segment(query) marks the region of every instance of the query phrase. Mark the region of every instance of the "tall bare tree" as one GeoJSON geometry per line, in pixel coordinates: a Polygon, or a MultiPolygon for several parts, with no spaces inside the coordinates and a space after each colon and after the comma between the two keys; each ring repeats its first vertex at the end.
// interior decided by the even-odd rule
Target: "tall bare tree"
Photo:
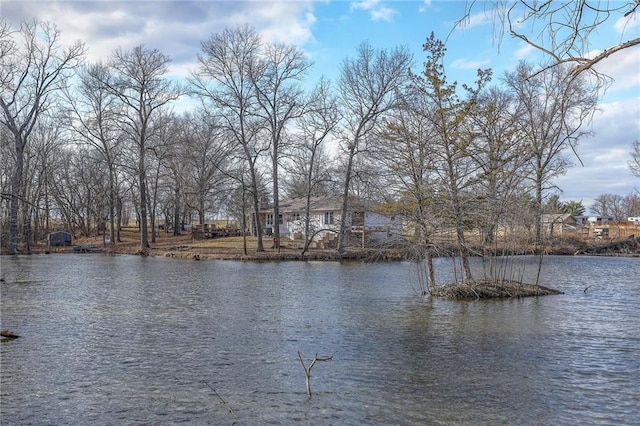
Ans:
{"type": "Polygon", "coordinates": [[[381,129],[379,137],[371,149],[373,157],[383,171],[385,187],[393,193],[401,214],[415,225],[414,238],[409,241],[411,250],[416,248],[415,259],[424,260],[426,267],[426,290],[430,290],[435,283],[435,271],[433,260],[437,250],[431,237],[438,226],[433,206],[437,190],[437,176],[435,172],[435,161],[433,140],[436,136],[434,127],[429,117],[433,112],[433,105],[429,98],[410,84],[402,92],[402,106],[385,120],[385,126],[381,129]]]}
{"type": "Polygon", "coordinates": [[[108,81],[104,82],[112,93],[117,96],[123,108],[119,116],[119,120],[125,132],[136,147],[138,187],[139,191],[141,240],[140,249],[142,253],[146,253],[149,247],[148,228],[146,155],[149,141],[152,136],[152,122],[164,107],[172,101],[178,99],[181,93],[180,89],[166,77],[171,59],[157,49],[148,49],[143,45],[139,45],[128,51],[120,49],[115,50],[110,61],[113,77],[108,81]]]}
{"type": "Polygon", "coordinates": [[[602,194],[596,197],[590,209],[593,214],[604,217],[611,217],[617,220],[625,218],[625,210],[623,200],[625,198],[618,194],[612,194],[608,193],[606,194],[602,194]]]}
{"type": "Polygon", "coordinates": [[[24,209],[23,231],[25,243],[29,246],[30,241],[36,242],[42,239],[41,230],[49,233],[53,224],[51,220],[55,209],[51,194],[53,185],[52,178],[53,172],[56,168],[66,142],[65,133],[66,128],[65,121],[58,116],[52,116],[48,113],[42,115],[30,136],[30,142],[26,152],[24,173],[25,177],[23,198],[29,201],[29,207],[24,209]],[[30,233],[31,227],[28,223],[33,223],[33,229],[30,233]]]}
{"type": "Polygon", "coordinates": [[[534,76],[532,63],[521,61],[515,71],[505,73],[504,80],[508,88],[512,90],[517,99],[522,112],[519,122],[520,133],[526,146],[530,172],[529,177],[533,187],[537,216],[534,227],[536,243],[541,243],[541,216],[543,212],[543,199],[545,192],[553,187],[553,179],[559,175],[563,174],[571,163],[565,154],[567,150],[575,152],[578,141],[592,133],[584,126],[596,107],[596,99],[583,77],[570,76],[568,68],[561,66],[550,68],[534,76]]]}
{"type": "Polygon", "coordinates": [[[50,108],[58,91],[64,86],[84,55],[85,47],[80,41],[66,47],[60,43],[61,32],[54,26],[46,22],[23,22],[18,30],[13,30],[7,22],[0,18],[0,123],[12,134],[16,160],[11,182],[9,218],[9,237],[7,243],[8,253],[18,253],[18,213],[23,182],[24,153],[31,133],[43,112],[50,108]]]}
{"type": "Polygon", "coordinates": [[[472,205],[470,198],[475,198],[476,194],[472,192],[473,185],[477,183],[478,165],[472,161],[473,142],[477,135],[466,121],[472,116],[477,104],[480,91],[489,82],[491,75],[491,70],[477,70],[476,87],[463,86],[467,95],[463,100],[458,95],[456,82],[450,84],[446,79],[446,74],[442,63],[446,50],[445,45],[432,34],[425,42],[424,49],[428,55],[422,75],[413,77],[414,88],[428,97],[433,105],[431,119],[435,135],[434,139],[435,167],[439,182],[441,193],[438,198],[441,205],[442,219],[451,223],[455,233],[458,252],[461,263],[462,282],[472,280],[469,258],[470,255],[465,236],[465,231],[472,205]]]}
{"type": "Polygon", "coordinates": [[[109,240],[112,247],[116,245],[116,197],[117,193],[116,184],[117,163],[124,134],[120,130],[117,120],[118,110],[117,98],[109,88],[112,78],[111,71],[106,63],[95,63],[83,67],[79,74],[78,84],[75,91],[66,93],[73,113],[72,127],[79,136],[81,141],[94,147],[103,159],[108,171],[108,217],[110,228],[109,240]]]}
{"type": "Polygon", "coordinates": [[[519,116],[518,105],[512,93],[502,88],[492,87],[479,93],[477,106],[469,117],[469,124],[476,136],[469,151],[473,160],[478,166],[477,190],[478,200],[475,209],[477,213],[474,221],[480,224],[485,244],[492,244],[495,239],[497,226],[511,207],[513,197],[523,190],[524,170],[526,155],[516,123],[519,116]]]}
{"type": "Polygon", "coordinates": [[[195,208],[198,213],[200,225],[204,224],[206,211],[218,213],[228,190],[229,173],[225,169],[230,166],[230,157],[233,148],[225,136],[217,118],[204,111],[197,112],[183,117],[180,138],[184,153],[182,166],[177,165],[181,172],[183,178],[193,192],[187,197],[189,206],[195,208]]]}
{"type": "Polygon", "coordinates": [[[355,156],[366,149],[367,138],[371,135],[383,116],[398,105],[396,91],[406,82],[413,58],[408,49],[401,47],[390,49],[375,49],[369,44],[364,42],[356,47],[356,58],[345,58],[341,65],[338,86],[341,107],[343,111],[344,123],[342,142],[346,160],[338,249],[341,253],[348,245],[349,233],[347,213],[355,156]]]}
{"type": "Polygon", "coordinates": [[[209,39],[202,43],[202,50],[198,57],[198,70],[190,77],[191,88],[194,94],[200,97],[206,105],[212,106],[219,114],[220,124],[235,142],[247,163],[247,169],[250,179],[248,190],[251,194],[257,240],[257,252],[264,251],[262,231],[262,224],[260,220],[260,173],[258,169],[258,163],[262,156],[269,152],[270,146],[259,139],[264,127],[264,121],[257,109],[257,94],[251,76],[256,74],[259,65],[259,56],[262,45],[260,37],[252,27],[247,26],[224,29],[221,33],[212,35],[209,39]]]}
{"type": "Polygon", "coordinates": [[[640,195],[636,194],[635,192],[624,197],[623,203],[624,215],[623,217],[640,217],[640,195]]]}
{"type": "Polygon", "coordinates": [[[304,223],[304,237],[303,254],[307,251],[311,242],[312,232],[310,225],[311,197],[318,195],[326,195],[323,190],[330,178],[328,167],[329,159],[324,149],[327,141],[338,124],[340,119],[340,112],[336,104],[336,98],[331,92],[331,85],[329,81],[323,78],[312,90],[307,100],[307,111],[297,122],[300,134],[296,136],[299,142],[294,146],[289,161],[290,175],[297,185],[290,185],[289,195],[295,195],[306,198],[306,203],[304,223]]]}
{"type": "Polygon", "coordinates": [[[300,49],[294,46],[278,43],[268,43],[264,47],[258,66],[250,71],[257,95],[256,99],[261,108],[259,114],[264,117],[270,138],[273,182],[273,232],[274,244],[279,252],[280,248],[279,239],[280,235],[279,228],[279,163],[281,159],[288,124],[303,114],[304,110],[304,93],[301,86],[301,82],[311,64],[300,49]]]}
{"type": "Polygon", "coordinates": [[[630,152],[631,158],[628,163],[628,165],[631,171],[635,176],[640,177],[640,141],[635,141],[632,145],[632,151],[630,152]]]}

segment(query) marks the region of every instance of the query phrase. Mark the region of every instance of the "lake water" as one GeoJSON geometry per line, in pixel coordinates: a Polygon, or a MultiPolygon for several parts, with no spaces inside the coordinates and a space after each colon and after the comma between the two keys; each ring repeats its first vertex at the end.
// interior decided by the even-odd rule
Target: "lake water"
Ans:
{"type": "MultiPolygon", "coordinates": [[[[586,424],[597,425],[640,424],[640,258],[546,257],[540,283],[564,291],[563,295],[528,299],[454,302],[418,297],[415,268],[409,263],[272,262],[190,261],[162,258],[81,254],[1,257],[1,326],[23,336],[1,344],[1,421],[2,425],[177,424],[215,425],[310,424],[324,425],[399,424],[586,424]],[[311,371],[312,399],[307,398],[299,350],[308,366],[315,354],[333,359],[316,363],[311,371]]],[[[451,269],[449,260],[437,259],[439,277],[445,281],[451,269]]],[[[537,259],[525,257],[517,260],[529,265],[525,276],[535,277],[537,259]]]]}

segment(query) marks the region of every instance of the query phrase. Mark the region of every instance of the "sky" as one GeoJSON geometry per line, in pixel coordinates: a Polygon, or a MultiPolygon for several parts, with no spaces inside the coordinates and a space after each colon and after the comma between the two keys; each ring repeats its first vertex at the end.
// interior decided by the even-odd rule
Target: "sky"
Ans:
{"type": "MultiPolygon", "coordinates": [[[[87,61],[106,59],[115,48],[129,49],[142,43],[148,48],[156,48],[172,58],[171,75],[180,80],[196,68],[196,57],[203,41],[226,28],[244,24],[251,24],[265,40],[294,44],[303,50],[314,64],[307,80],[313,85],[322,75],[336,81],[340,64],[346,57],[354,57],[356,45],[366,41],[376,48],[407,47],[414,55],[414,71],[418,73],[426,57],[422,45],[431,32],[446,43],[445,69],[449,81],[474,84],[477,68],[492,68],[495,85],[506,71],[512,71],[522,58],[537,63],[542,56],[521,41],[506,36],[498,37],[497,24],[491,12],[493,3],[476,2],[462,29],[454,24],[464,17],[468,1],[328,0],[317,1],[293,0],[279,2],[238,0],[178,1],[163,0],[149,1],[130,0],[125,2],[100,0],[36,1],[0,0],[0,16],[14,24],[35,19],[53,22],[61,31],[64,44],[81,39],[88,48],[87,61]]],[[[598,65],[597,70],[611,77],[612,83],[602,97],[590,126],[594,136],[580,140],[577,149],[578,159],[573,156],[574,167],[555,181],[561,201],[581,201],[588,211],[595,197],[608,193],[625,196],[640,190],[640,178],[633,176],[627,167],[632,143],[640,138],[640,49],[635,46],[610,56],[598,65]]],[[[623,41],[640,37],[640,11],[627,18],[607,21],[588,39],[594,54],[623,41]]],[[[538,33],[533,28],[529,37],[535,41],[538,33]]]]}

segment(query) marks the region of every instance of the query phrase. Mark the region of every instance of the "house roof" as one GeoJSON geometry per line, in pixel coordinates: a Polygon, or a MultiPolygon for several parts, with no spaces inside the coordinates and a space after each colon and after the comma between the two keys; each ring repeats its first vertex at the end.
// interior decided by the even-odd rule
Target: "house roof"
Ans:
{"type": "Polygon", "coordinates": [[[575,223],[576,221],[575,217],[569,214],[542,214],[542,222],[547,223],[564,223],[568,224],[575,223]]]}
{"type": "MultiPolygon", "coordinates": [[[[342,196],[319,196],[310,198],[310,212],[340,211],[342,207],[342,196]]],[[[300,198],[296,198],[281,200],[279,204],[280,213],[291,213],[302,212],[306,210],[307,200],[305,196],[300,198]]],[[[377,204],[351,196],[348,201],[348,211],[373,211],[377,204]]],[[[269,211],[273,208],[271,206],[268,208],[263,208],[262,211],[269,211]]]]}

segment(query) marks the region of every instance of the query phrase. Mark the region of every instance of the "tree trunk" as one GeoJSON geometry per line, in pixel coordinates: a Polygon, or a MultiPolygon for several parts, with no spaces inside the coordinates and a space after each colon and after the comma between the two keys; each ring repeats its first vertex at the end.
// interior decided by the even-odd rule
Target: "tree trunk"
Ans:
{"type": "Polygon", "coordinates": [[[117,212],[117,224],[116,229],[117,235],[116,237],[118,242],[122,242],[120,232],[121,234],[122,225],[123,205],[122,198],[119,194],[116,198],[116,202],[117,204],[116,208],[117,212]]]}
{"type": "Polygon", "coordinates": [[[11,194],[9,216],[9,236],[7,248],[9,254],[16,254],[18,251],[18,214],[20,201],[19,199],[19,195],[22,191],[24,160],[24,154],[25,142],[20,135],[15,137],[16,161],[16,166],[11,181],[11,194]]]}
{"type": "Polygon", "coordinates": [[[280,251],[280,240],[279,217],[279,198],[278,175],[278,171],[277,150],[274,146],[273,161],[273,212],[274,216],[273,221],[273,244],[272,248],[276,248],[278,253],[280,251]]]}
{"type": "Polygon", "coordinates": [[[542,228],[541,223],[543,211],[542,198],[542,177],[540,173],[537,173],[536,177],[535,188],[535,222],[534,224],[535,242],[538,246],[542,244],[542,228]]]}
{"type": "Polygon", "coordinates": [[[453,211],[455,223],[455,228],[458,248],[461,264],[463,282],[467,282],[472,279],[472,275],[469,260],[469,251],[466,245],[466,242],[464,234],[464,230],[463,215],[460,201],[458,195],[457,188],[451,188],[454,192],[453,197],[453,211]]]}
{"type": "Polygon", "coordinates": [[[140,248],[141,252],[146,253],[149,246],[148,234],[147,221],[147,209],[146,182],[146,175],[144,167],[144,156],[142,153],[141,155],[139,176],[140,196],[140,221],[141,239],[141,243],[140,248]]]}
{"type": "Polygon", "coordinates": [[[22,203],[23,205],[22,211],[23,215],[23,236],[25,247],[25,251],[27,254],[31,254],[32,231],[31,222],[31,215],[32,209],[27,203],[24,199],[22,203]]]}
{"type": "Polygon", "coordinates": [[[353,165],[353,158],[354,158],[358,141],[357,139],[350,145],[349,150],[347,169],[345,175],[345,179],[342,204],[341,208],[340,229],[338,245],[338,252],[342,253],[348,245],[349,234],[349,230],[347,227],[348,200],[351,176],[353,165]]]}
{"type": "Polygon", "coordinates": [[[255,216],[255,226],[257,237],[257,252],[263,252],[264,248],[262,236],[262,225],[260,221],[259,211],[260,213],[259,204],[259,196],[257,183],[257,179],[255,171],[253,164],[250,164],[250,171],[252,179],[251,185],[252,187],[253,207],[255,216]]]}
{"type": "Polygon", "coordinates": [[[112,247],[116,245],[115,238],[115,189],[114,187],[115,183],[113,165],[110,160],[109,165],[109,213],[110,235],[110,244],[112,247]]]}
{"type": "Polygon", "coordinates": [[[311,187],[309,184],[308,188],[306,200],[305,219],[304,240],[304,244],[302,252],[303,256],[306,253],[311,243],[310,232],[310,203],[311,193],[310,189],[311,187]]]}
{"type": "Polygon", "coordinates": [[[241,209],[242,213],[242,217],[241,221],[242,225],[243,247],[243,252],[246,257],[247,253],[246,222],[246,189],[244,179],[242,179],[242,205],[241,209]]]}
{"type": "Polygon", "coordinates": [[[180,225],[179,227],[180,219],[180,189],[176,187],[174,191],[175,193],[174,205],[173,226],[173,235],[176,236],[180,235],[180,225]]]}

